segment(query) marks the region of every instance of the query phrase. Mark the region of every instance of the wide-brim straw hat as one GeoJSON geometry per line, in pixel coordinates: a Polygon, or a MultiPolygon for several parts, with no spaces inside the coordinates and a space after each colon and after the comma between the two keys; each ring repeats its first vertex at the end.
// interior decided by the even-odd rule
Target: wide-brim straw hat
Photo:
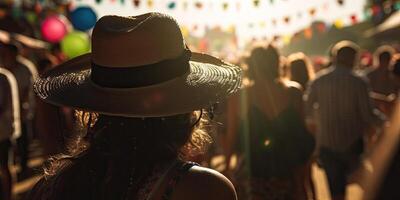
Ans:
{"type": "Polygon", "coordinates": [[[143,15],[130,17],[114,16],[103,16],[95,25],[92,36],[92,52],[75,58],[64,63],[46,73],[35,82],[35,92],[44,100],[55,105],[66,106],[82,110],[110,115],[132,117],[153,117],[168,116],[186,113],[210,106],[221,99],[239,90],[241,83],[241,69],[214,57],[203,54],[190,52],[184,41],[178,24],[172,17],[159,13],[148,13],[143,15]]]}

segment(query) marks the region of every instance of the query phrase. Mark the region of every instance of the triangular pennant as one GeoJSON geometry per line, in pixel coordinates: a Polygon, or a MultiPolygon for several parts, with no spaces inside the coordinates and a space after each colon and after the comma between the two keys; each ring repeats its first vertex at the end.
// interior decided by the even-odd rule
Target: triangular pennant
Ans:
{"type": "Polygon", "coordinates": [[[259,7],[260,3],[260,0],[253,0],[253,3],[254,7],[259,7]]]}
{"type": "Polygon", "coordinates": [[[203,3],[199,1],[198,0],[195,4],[195,7],[199,9],[202,9],[203,7],[203,3]]]}
{"type": "Polygon", "coordinates": [[[172,10],[173,9],[176,7],[176,3],[173,1],[168,4],[168,8],[172,10]]]}
{"type": "Polygon", "coordinates": [[[311,39],[313,34],[312,29],[310,28],[306,28],[304,31],[304,35],[306,39],[311,39]]]}
{"type": "Polygon", "coordinates": [[[272,19],[272,23],[274,27],[275,26],[277,25],[277,20],[276,19],[272,19]]]}
{"type": "Polygon", "coordinates": [[[289,16],[285,16],[287,17],[284,17],[284,21],[286,24],[290,23],[291,18],[289,16]]]}
{"type": "Polygon", "coordinates": [[[224,2],[222,6],[223,8],[223,10],[227,10],[229,6],[230,5],[226,2],[224,2]]]}
{"type": "Polygon", "coordinates": [[[140,0],[133,0],[133,4],[135,7],[139,7],[140,5],[140,0]]]}
{"type": "Polygon", "coordinates": [[[153,0],[148,0],[147,2],[147,6],[150,8],[152,8],[154,4],[153,0]]]}
{"type": "Polygon", "coordinates": [[[350,16],[350,17],[352,24],[354,24],[358,23],[358,19],[356,15],[354,14],[350,16]]]}
{"type": "Polygon", "coordinates": [[[320,33],[322,33],[326,31],[326,27],[325,23],[321,23],[323,22],[319,23],[318,22],[317,29],[320,33]]]}
{"type": "Polygon", "coordinates": [[[311,8],[309,11],[310,16],[312,16],[313,17],[316,13],[316,9],[315,8],[311,8]]]}
{"type": "Polygon", "coordinates": [[[183,3],[183,9],[186,10],[187,10],[188,6],[188,2],[185,0],[183,3]]]}

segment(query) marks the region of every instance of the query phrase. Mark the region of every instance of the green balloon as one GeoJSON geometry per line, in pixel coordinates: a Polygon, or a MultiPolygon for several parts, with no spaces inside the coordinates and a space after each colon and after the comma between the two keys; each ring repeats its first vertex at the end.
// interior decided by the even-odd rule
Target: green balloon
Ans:
{"type": "Polygon", "coordinates": [[[89,38],[87,34],[83,32],[75,31],[72,32],[65,36],[61,42],[61,48],[64,54],[69,58],[73,58],[89,52],[91,48],[89,38]]]}

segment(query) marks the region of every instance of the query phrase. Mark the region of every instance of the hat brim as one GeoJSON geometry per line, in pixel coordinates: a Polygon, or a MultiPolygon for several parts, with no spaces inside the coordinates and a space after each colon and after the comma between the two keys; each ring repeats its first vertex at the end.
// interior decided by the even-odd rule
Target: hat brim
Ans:
{"type": "Polygon", "coordinates": [[[107,88],[101,87],[92,82],[90,78],[91,54],[89,53],[73,59],[65,63],[46,73],[35,82],[35,92],[43,99],[49,103],[61,106],[66,106],[81,110],[111,115],[131,117],[149,117],[168,116],[185,113],[207,107],[227,96],[238,91],[241,85],[241,68],[224,62],[214,57],[205,54],[193,53],[190,61],[190,71],[185,75],[157,84],[149,86],[133,88],[107,88]]]}

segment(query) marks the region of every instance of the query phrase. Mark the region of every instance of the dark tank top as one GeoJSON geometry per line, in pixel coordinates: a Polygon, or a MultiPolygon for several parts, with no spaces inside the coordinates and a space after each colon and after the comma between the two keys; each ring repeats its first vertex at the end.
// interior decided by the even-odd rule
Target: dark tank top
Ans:
{"type": "MultiPolygon", "coordinates": [[[[52,177],[48,179],[41,178],[26,197],[25,199],[34,200],[72,200],[70,199],[79,200],[95,200],[99,199],[100,192],[101,188],[95,187],[99,184],[90,180],[91,173],[94,173],[86,170],[85,166],[79,166],[80,170],[75,169],[62,172],[58,175],[52,177]]],[[[188,162],[178,161],[171,169],[173,177],[166,181],[167,185],[161,200],[170,200],[175,187],[183,176],[194,166],[199,165],[193,162],[188,162]]],[[[141,200],[147,200],[147,196],[154,188],[142,188],[141,195],[134,195],[134,197],[122,197],[122,199],[120,194],[107,194],[105,198],[103,194],[101,199],[112,200],[128,200],[134,199],[141,200]]],[[[160,178],[164,171],[158,176],[153,176],[153,181],[156,182],[160,178]]],[[[146,185],[155,186],[155,184],[146,184],[146,185]]]]}
{"type": "Polygon", "coordinates": [[[250,164],[250,174],[252,177],[265,178],[278,178],[291,176],[291,172],[295,167],[304,163],[308,160],[315,146],[315,140],[308,132],[306,128],[303,119],[291,103],[289,106],[273,119],[269,119],[261,110],[254,106],[249,106],[247,117],[248,123],[242,123],[241,128],[243,134],[245,128],[248,130],[249,139],[248,140],[250,144],[248,144],[250,164]],[[247,128],[242,125],[247,124],[247,128]]]}

